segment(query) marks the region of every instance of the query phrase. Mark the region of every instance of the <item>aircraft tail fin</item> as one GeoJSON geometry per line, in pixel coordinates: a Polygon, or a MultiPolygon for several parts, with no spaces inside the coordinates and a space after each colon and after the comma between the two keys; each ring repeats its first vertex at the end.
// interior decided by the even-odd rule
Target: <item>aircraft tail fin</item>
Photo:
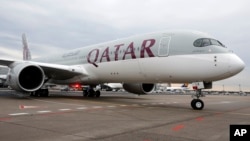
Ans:
{"type": "Polygon", "coordinates": [[[29,49],[28,46],[27,40],[25,34],[22,34],[22,38],[23,48],[23,60],[31,60],[31,54],[29,49]]]}

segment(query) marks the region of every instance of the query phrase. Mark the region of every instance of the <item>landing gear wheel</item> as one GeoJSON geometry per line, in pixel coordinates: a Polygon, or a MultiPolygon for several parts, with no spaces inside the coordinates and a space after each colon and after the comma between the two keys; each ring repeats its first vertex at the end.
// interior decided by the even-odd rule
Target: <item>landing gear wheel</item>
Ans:
{"type": "Polygon", "coordinates": [[[33,96],[35,96],[35,92],[31,92],[30,94],[31,98],[33,96]]]}
{"type": "Polygon", "coordinates": [[[48,89],[40,89],[36,91],[30,93],[30,96],[41,97],[48,97],[49,96],[49,92],[48,89]]]}
{"type": "Polygon", "coordinates": [[[198,99],[194,99],[191,101],[191,105],[194,110],[202,110],[204,107],[204,102],[202,100],[198,99]]]}
{"type": "Polygon", "coordinates": [[[40,96],[47,97],[49,96],[49,92],[48,89],[43,89],[42,91],[42,95],[40,96]]]}
{"type": "Polygon", "coordinates": [[[96,92],[96,97],[99,98],[101,94],[100,91],[96,91],[95,94],[96,92]]]}
{"type": "Polygon", "coordinates": [[[88,87],[90,88],[88,89],[83,90],[83,96],[86,97],[95,97],[99,98],[101,94],[101,93],[98,89],[96,92],[92,87],[88,87]]]}
{"type": "Polygon", "coordinates": [[[92,89],[91,89],[88,94],[88,97],[95,97],[95,91],[92,89]]]}
{"type": "Polygon", "coordinates": [[[88,97],[88,93],[87,90],[83,90],[83,95],[84,97],[88,97]]]}

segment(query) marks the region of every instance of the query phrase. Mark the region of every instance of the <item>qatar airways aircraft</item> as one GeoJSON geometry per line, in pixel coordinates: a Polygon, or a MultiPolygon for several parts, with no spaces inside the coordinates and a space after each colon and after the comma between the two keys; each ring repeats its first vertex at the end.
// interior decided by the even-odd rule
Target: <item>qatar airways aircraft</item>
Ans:
{"type": "Polygon", "coordinates": [[[135,94],[145,94],[149,93],[153,90],[156,83],[194,83],[198,85],[198,91],[191,103],[192,108],[196,110],[202,110],[205,104],[199,98],[202,96],[201,89],[212,88],[212,82],[228,78],[238,73],[244,69],[245,64],[240,58],[227,48],[219,41],[207,34],[195,31],[172,30],[135,36],[84,47],[61,53],[59,51],[53,55],[25,61],[19,60],[0,59],[0,65],[8,66],[10,70],[7,76],[7,81],[10,87],[16,91],[43,96],[48,96],[49,92],[45,87],[47,83],[58,84],[65,84],[80,83],[86,85],[91,85],[90,89],[84,91],[84,96],[91,96],[100,97],[100,91],[92,89],[97,85],[104,83],[122,83],[125,90],[135,94]]]}

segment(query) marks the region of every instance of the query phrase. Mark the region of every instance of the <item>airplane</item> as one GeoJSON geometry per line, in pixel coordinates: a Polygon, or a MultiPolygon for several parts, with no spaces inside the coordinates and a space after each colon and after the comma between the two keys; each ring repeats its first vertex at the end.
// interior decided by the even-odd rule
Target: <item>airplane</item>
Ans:
{"type": "Polygon", "coordinates": [[[182,84],[180,87],[173,87],[171,86],[166,88],[166,91],[171,91],[172,92],[176,91],[180,91],[184,93],[185,93],[185,90],[188,90],[188,85],[190,84],[187,83],[182,84]]]}
{"type": "Polygon", "coordinates": [[[6,80],[7,80],[7,76],[9,69],[8,67],[4,66],[0,66],[0,87],[7,87],[6,80]]]}
{"type": "MultiPolygon", "coordinates": [[[[28,47],[27,38],[26,40],[26,36],[23,32],[22,36],[23,52],[23,60],[31,60],[31,55],[30,51],[28,47]]],[[[5,66],[0,66],[0,85],[4,85],[7,83],[5,83],[7,79],[7,75],[9,70],[9,68],[5,66]]]]}
{"type": "Polygon", "coordinates": [[[106,91],[117,91],[121,89],[123,89],[123,85],[120,83],[106,83],[102,84],[102,87],[106,89],[106,91]]]}
{"type": "Polygon", "coordinates": [[[78,83],[91,86],[87,92],[91,96],[100,97],[100,90],[94,90],[94,86],[104,83],[122,83],[125,90],[135,94],[147,94],[153,91],[156,83],[197,83],[197,92],[191,102],[191,107],[195,110],[202,110],[204,106],[204,102],[200,98],[202,95],[202,89],[207,89],[212,88],[212,82],[228,78],[237,74],[243,70],[245,66],[244,62],[235,54],[219,41],[207,34],[198,31],[188,30],[171,30],[133,36],[108,42],[83,47],[61,53],[56,53],[51,56],[47,56],[29,60],[0,59],[0,65],[8,66],[10,70],[7,77],[7,82],[12,89],[26,94],[35,93],[41,96],[48,96],[49,92],[45,85],[46,83],[67,85],[74,83],[78,83]]]}

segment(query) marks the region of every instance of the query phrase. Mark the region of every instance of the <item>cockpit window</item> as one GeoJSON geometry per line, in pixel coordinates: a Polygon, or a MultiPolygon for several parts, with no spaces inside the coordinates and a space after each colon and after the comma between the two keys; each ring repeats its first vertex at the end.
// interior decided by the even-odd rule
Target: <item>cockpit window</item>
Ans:
{"type": "Polygon", "coordinates": [[[217,40],[208,38],[201,38],[196,40],[195,40],[193,44],[195,47],[204,47],[212,45],[220,46],[225,47],[222,43],[217,40]]]}
{"type": "Polygon", "coordinates": [[[209,39],[203,39],[202,46],[203,47],[211,45],[211,43],[209,39]]]}
{"type": "Polygon", "coordinates": [[[196,47],[201,47],[202,45],[202,40],[204,39],[198,39],[192,44],[196,47]]]}

